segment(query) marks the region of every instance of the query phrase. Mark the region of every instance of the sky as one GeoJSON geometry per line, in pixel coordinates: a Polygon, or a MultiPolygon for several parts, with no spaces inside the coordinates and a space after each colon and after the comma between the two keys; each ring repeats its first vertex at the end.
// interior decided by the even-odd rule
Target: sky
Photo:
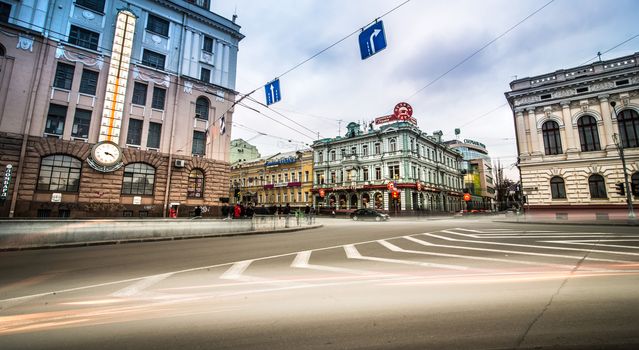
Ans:
{"type": "Polygon", "coordinates": [[[353,121],[368,123],[377,117],[390,114],[397,103],[406,102],[411,105],[419,128],[430,135],[440,129],[446,139],[455,139],[455,128],[461,129],[460,139],[472,139],[485,144],[494,162],[500,161],[507,177],[517,181],[515,132],[512,113],[504,96],[514,79],[534,76],[593,62],[600,51],[604,60],[639,52],[639,37],[626,41],[639,34],[635,16],[639,13],[639,1],[633,0],[448,0],[444,1],[406,0],[283,0],[273,1],[241,0],[213,1],[213,12],[227,18],[236,14],[244,39],[239,43],[236,90],[243,94],[256,90],[250,97],[265,104],[264,85],[279,76],[282,100],[266,108],[247,98],[241,103],[251,108],[237,105],[233,116],[232,139],[241,138],[256,146],[262,156],[308,147],[315,139],[345,135],[345,125],[353,121]],[[397,9],[382,17],[387,44],[386,48],[364,61],[360,57],[358,38],[359,30],[399,5],[397,9]],[[323,53],[294,69],[289,70],[325,49],[323,53]]]}

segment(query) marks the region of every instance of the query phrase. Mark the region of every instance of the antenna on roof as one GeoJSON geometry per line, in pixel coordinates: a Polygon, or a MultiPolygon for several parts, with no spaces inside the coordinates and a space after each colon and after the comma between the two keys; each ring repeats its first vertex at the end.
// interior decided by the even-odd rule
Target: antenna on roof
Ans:
{"type": "Polygon", "coordinates": [[[237,4],[235,7],[234,13],[232,17],[232,22],[235,23],[237,18],[238,18],[237,9],[237,4]]]}

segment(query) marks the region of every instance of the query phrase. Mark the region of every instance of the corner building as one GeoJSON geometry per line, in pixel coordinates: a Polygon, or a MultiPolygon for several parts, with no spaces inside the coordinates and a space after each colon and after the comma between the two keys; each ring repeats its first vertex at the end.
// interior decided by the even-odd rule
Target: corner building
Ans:
{"type": "MultiPolygon", "coordinates": [[[[589,219],[622,218],[627,216],[626,196],[617,194],[615,185],[624,182],[624,173],[617,144],[623,145],[629,182],[639,189],[639,63],[639,52],[631,55],[558,71],[511,82],[511,91],[504,93],[513,111],[519,157],[518,165],[521,173],[522,189],[527,198],[529,213],[563,218],[573,216],[589,219]]],[[[637,192],[632,201],[637,206],[637,192]]]]}
{"type": "Polygon", "coordinates": [[[315,141],[312,146],[314,154],[314,204],[317,208],[346,209],[372,208],[388,212],[395,215],[412,214],[448,213],[461,210],[462,184],[461,164],[462,156],[441,142],[441,135],[428,136],[418,128],[412,118],[401,119],[396,116],[384,116],[376,119],[383,125],[378,129],[361,130],[360,124],[350,123],[347,127],[346,136],[315,141]]]}
{"type": "Polygon", "coordinates": [[[0,217],[70,217],[165,216],[169,206],[177,206],[179,216],[186,216],[196,205],[203,206],[205,215],[219,210],[220,199],[227,197],[229,174],[229,149],[238,45],[242,37],[238,24],[210,12],[210,1],[146,0],[131,2],[107,0],[14,1],[0,0],[3,12],[0,23],[0,171],[12,170],[0,201],[0,217]]]}

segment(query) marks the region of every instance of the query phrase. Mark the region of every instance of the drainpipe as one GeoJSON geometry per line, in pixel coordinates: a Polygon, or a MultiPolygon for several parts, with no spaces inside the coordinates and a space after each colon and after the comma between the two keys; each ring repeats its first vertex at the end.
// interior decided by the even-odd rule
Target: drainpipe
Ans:
{"type": "Polygon", "coordinates": [[[27,113],[27,117],[23,131],[23,137],[15,182],[14,183],[9,214],[9,218],[13,218],[15,213],[16,203],[17,205],[18,192],[25,163],[27,144],[28,144],[29,132],[33,118],[33,113],[35,106],[36,97],[38,88],[41,86],[42,80],[43,61],[48,54],[50,46],[46,37],[42,35],[43,41],[41,44],[39,55],[36,62],[36,71],[30,83],[32,88],[29,96],[27,113]]]}
{"type": "Polygon", "coordinates": [[[186,28],[186,13],[183,13],[182,24],[182,29],[178,43],[180,43],[178,54],[178,68],[175,86],[176,85],[174,97],[174,101],[170,133],[169,149],[168,152],[169,154],[167,170],[167,182],[165,188],[162,217],[166,218],[168,209],[168,205],[171,183],[174,141],[175,137],[174,135],[177,116],[178,94],[180,86],[181,70],[183,57],[183,47],[184,43],[182,42],[186,28]]]}

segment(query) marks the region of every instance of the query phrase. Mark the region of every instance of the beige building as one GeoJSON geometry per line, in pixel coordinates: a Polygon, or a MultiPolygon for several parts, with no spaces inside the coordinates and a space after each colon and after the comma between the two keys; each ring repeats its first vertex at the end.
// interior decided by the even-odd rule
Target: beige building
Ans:
{"type": "MultiPolygon", "coordinates": [[[[638,63],[639,53],[631,55],[571,68],[511,82],[511,91],[504,93],[513,111],[517,140],[522,186],[530,213],[547,214],[561,217],[580,215],[585,218],[625,217],[627,213],[626,197],[616,193],[616,185],[624,182],[624,172],[615,139],[624,145],[628,180],[639,189],[639,67],[638,63]]],[[[634,196],[634,201],[636,206],[638,196],[634,196]]]]}
{"type": "Polygon", "coordinates": [[[37,7],[28,2],[9,2],[8,18],[0,20],[0,169],[6,176],[0,199],[0,217],[35,217],[165,216],[170,206],[177,206],[179,216],[188,216],[195,206],[202,206],[206,215],[218,213],[221,202],[228,196],[229,160],[228,156],[233,108],[238,43],[243,38],[238,25],[211,12],[209,1],[190,2],[177,0],[137,1],[133,4],[120,1],[63,0],[59,1],[36,0],[37,7]]]}
{"type": "Polygon", "coordinates": [[[230,196],[234,202],[251,203],[257,206],[263,205],[267,207],[276,206],[284,206],[288,203],[292,208],[302,208],[307,205],[312,206],[312,197],[311,192],[313,184],[313,155],[311,150],[281,153],[246,162],[238,163],[231,167],[230,196]]]}

